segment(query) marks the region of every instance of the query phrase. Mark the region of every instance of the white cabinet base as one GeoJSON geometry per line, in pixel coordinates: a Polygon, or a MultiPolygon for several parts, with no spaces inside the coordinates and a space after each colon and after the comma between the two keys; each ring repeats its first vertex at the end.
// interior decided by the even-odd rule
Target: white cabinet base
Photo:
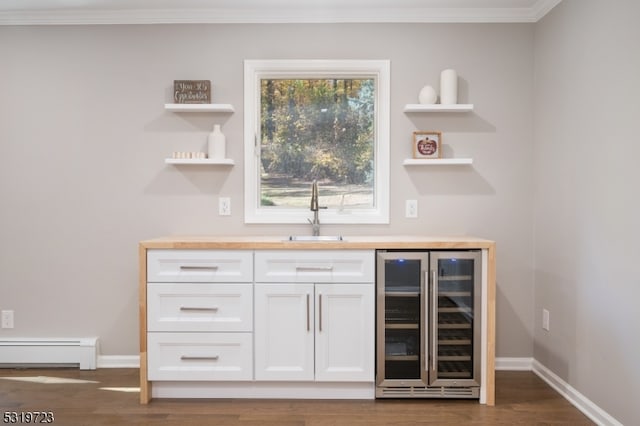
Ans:
{"type": "Polygon", "coordinates": [[[297,382],[293,383],[281,382],[176,382],[157,381],[153,383],[152,398],[227,398],[312,399],[375,399],[375,382],[334,383],[326,382],[297,382]]]}

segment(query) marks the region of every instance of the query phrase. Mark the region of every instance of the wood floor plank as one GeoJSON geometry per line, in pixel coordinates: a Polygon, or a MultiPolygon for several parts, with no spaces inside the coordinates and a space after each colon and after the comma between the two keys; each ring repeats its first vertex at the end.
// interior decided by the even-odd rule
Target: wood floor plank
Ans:
{"type": "Polygon", "coordinates": [[[351,426],[484,425],[593,425],[590,420],[531,372],[513,372],[497,371],[496,376],[496,407],[487,407],[472,400],[408,399],[370,400],[253,400],[231,399],[156,399],[146,406],[139,403],[138,384],[138,369],[102,369],[91,371],[72,369],[0,369],[0,412],[52,411],[58,424],[67,426],[104,425],[159,425],[200,426],[204,425],[271,426],[326,426],[347,425],[351,426]],[[57,383],[52,379],[46,383],[16,380],[34,377],[81,380],[87,382],[57,383]]]}

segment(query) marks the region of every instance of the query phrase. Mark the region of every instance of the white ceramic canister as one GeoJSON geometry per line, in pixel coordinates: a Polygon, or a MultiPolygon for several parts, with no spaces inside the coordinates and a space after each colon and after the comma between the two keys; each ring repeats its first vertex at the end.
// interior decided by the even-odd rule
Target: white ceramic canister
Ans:
{"type": "Polygon", "coordinates": [[[446,69],[441,72],[441,78],[440,103],[444,105],[448,105],[457,104],[457,99],[458,79],[457,72],[453,69],[446,69]]]}
{"type": "Polygon", "coordinates": [[[419,103],[422,104],[435,104],[437,99],[437,94],[435,90],[432,86],[426,85],[420,90],[419,95],[419,103]]]}
{"type": "Polygon", "coordinates": [[[224,159],[226,156],[226,137],[221,131],[219,124],[215,124],[212,132],[208,136],[208,158],[213,159],[224,159]]]}

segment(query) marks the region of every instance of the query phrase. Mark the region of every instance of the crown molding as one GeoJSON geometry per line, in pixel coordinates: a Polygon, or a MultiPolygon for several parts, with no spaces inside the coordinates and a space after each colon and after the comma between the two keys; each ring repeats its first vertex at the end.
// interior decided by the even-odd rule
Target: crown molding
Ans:
{"type": "Polygon", "coordinates": [[[496,8],[492,7],[460,8],[412,7],[323,8],[315,7],[259,7],[238,9],[234,8],[182,9],[59,10],[38,10],[4,11],[0,12],[0,25],[106,25],[129,24],[219,24],[252,23],[280,24],[293,23],[527,23],[536,22],[557,5],[562,0],[539,0],[530,7],[510,7],[496,8]]]}
{"type": "Polygon", "coordinates": [[[531,14],[534,20],[533,22],[537,22],[541,19],[563,0],[544,0],[536,3],[531,9],[531,14]]]}

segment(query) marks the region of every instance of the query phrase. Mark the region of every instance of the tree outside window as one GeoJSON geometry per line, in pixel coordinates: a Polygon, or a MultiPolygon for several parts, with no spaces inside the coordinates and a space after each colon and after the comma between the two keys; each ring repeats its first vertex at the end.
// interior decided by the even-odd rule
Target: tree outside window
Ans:
{"type": "Polygon", "coordinates": [[[245,218],[248,223],[304,223],[309,214],[311,184],[315,179],[321,187],[319,204],[328,209],[321,212],[323,223],[388,223],[388,61],[245,61],[245,218]]]}
{"type": "Polygon", "coordinates": [[[260,205],[291,208],[308,207],[309,201],[308,189],[311,182],[316,179],[323,187],[321,203],[325,206],[338,209],[353,208],[371,208],[374,203],[373,169],[374,165],[374,79],[261,79],[260,128],[260,158],[261,162],[260,205]]]}

